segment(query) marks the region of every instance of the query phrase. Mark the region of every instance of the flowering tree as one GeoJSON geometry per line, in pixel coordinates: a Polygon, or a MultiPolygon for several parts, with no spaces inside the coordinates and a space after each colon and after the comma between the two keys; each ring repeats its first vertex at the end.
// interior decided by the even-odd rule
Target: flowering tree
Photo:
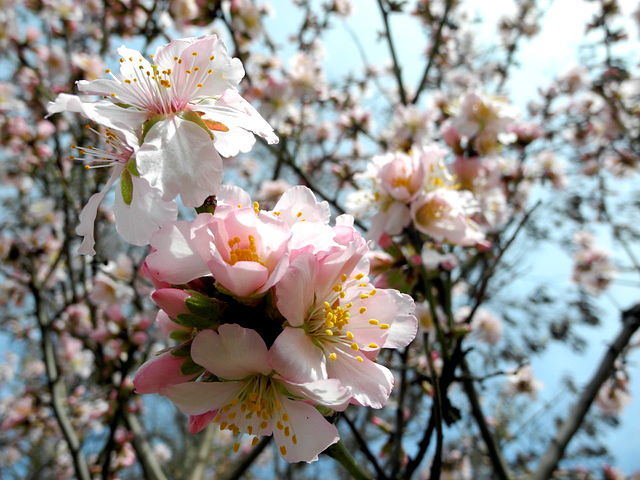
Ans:
{"type": "Polygon", "coordinates": [[[476,40],[472,6],[453,0],[402,2],[297,1],[282,7],[287,26],[272,22],[273,7],[251,0],[89,1],[6,1],[0,14],[3,71],[0,96],[4,212],[0,237],[2,329],[0,472],[8,478],[275,478],[315,478],[328,472],[343,478],[581,478],[626,478],[614,467],[602,436],[631,399],[629,363],[640,324],[640,306],[627,296],[615,304],[620,318],[597,357],[583,359],[593,373],[586,382],[566,381],[556,420],[550,412],[558,396],[542,399],[533,363],[551,344],[579,352],[586,345],[580,325],[596,325],[605,311],[601,297],[615,280],[636,288],[639,271],[636,184],[640,149],[639,85],[622,7],[614,0],[587,2],[594,14],[584,29],[588,60],[529,90],[527,108],[518,110],[508,99],[510,80],[520,61],[519,50],[543,26],[545,7],[534,0],[518,0],[487,45],[476,40]],[[551,286],[538,281],[526,262],[544,263],[551,249],[573,256],[573,269],[551,286]],[[329,68],[323,46],[345,31],[359,57],[342,59],[352,67],[343,75],[329,68]],[[396,21],[423,32],[421,64],[414,84],[402,56],[406,40],[396,21]],[[352,27],[355,14],[380,28],[376,45],[368,45],[352,27]],[[601,245],[611,241],[615,255],[601,245]]]}

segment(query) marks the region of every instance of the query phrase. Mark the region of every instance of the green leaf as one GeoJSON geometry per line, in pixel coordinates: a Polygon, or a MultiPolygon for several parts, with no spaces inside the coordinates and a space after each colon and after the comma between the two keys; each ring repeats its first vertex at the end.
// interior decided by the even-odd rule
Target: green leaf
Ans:
{"type": "Polygon", "coordinates": [[[222,302],[216,299],[212,299],[201,295],[194,295],[187,298],[185,302],[186,307],[194,315],[217,321],[221,316],[222,312],[226,305],[222,302]]]}
{"type": "Polygon", "coordinates": [[[204,369],[203,367],[195,363],[192,359],[188,358],[183,363],[180,368],[180,370],[183,375],[194,375],[203,371],[204,369]]]}
{"type": "Polygon", "coordinates": [[[181,118],[188,121],[192,121],[205,130],[209,135],[212,140],[214,139],[214,135],[206,124],[202,119],[200,115],[194,111],[188,111],[181,114],[181,118]]]}
{"type": "Polygon", "coordinates": [[[140,178],[140,174],[137,168],[135,158],[131,158],[128,162],[126,166],[126,169],[133,175],[140,178]]]}
{"type": "Polygon", "coordinates": [[[122,173],[120,177],[120,181],[121,193],[124,201],[126,205],[131,205],[133,194],[133,183],[131,174],[127,168],[122,173]]]}
{"type": "Polygon", "coordinates": [[[162,114],[157,114],[147,119],[143,124],[143,128],[140,140],[140,146],[143,143],[146,136],[150,130],[157,122],[166,118],[166,116],[162,114]]]}
{"type": "Polygon", "coordinates": [[[179,342],[185,342],[191,339],[191,332],[186,330],[173,330],[169,335],[170,338],[175,340],[179,342]]]}
{"type": "Polygon", "coordinates": [[[213,320],[208,318],[204,318],[196,315],[188,314],[179,314],[174,320],[181,325],[194,328],[203,329],[209,327],[213,324],[213,320]]]}
{"type": "Polygon", "coordinates": [[[174,348],[171,352],[172,356],[180,358],[185,357],[190,357],[191,343],[192,342],[187,342],[174,348]]]}

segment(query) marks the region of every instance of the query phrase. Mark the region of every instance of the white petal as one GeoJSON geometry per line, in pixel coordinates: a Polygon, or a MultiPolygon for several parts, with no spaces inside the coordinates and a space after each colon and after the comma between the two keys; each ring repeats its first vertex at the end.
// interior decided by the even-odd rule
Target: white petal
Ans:
{"type": "Polygon", "coordinates": [[[273,434],[277,444],[286,449],[283,455],[284,459],[289,462],[297,462],[301,461],[312,462],[318,460],[318,454],[339,440],[338,432],[335,426],[331,424],[312,406],[298,401],[294,401],[281,397],[282,408],[289,416],[290,435],[286,437],[284,429],[274,429],[273,434]],[[297,442],[291,441],[295,435],[297,442]]]}
{"type": "Polygon", "coordinates": [[[117,188],[114,206],[114,213],[117,232],[127,241],[134,245],[142,246],[148,244],[152,235],[157,232],[162,224],[175,220],[177,216],[177,206],[175,201],[163,201],[159,190],[151,187],[145,179],[132,175],[133,193],[131,204],[127,205],[124,201],[121,188],[117,188]]]}
{"type": "Polygon", "coordinates": [[[188,382],[167,387],[161,390],[160,393],[170,398],[183,413],[190,415],[197,415],[223,407],[236,397],[243,386],[243,382],[188,382]]]}
{"type": "Polygon", "coordinates": [[[217,333],[211,330],[203,330],[197,335],[192,344],[191,353],[193,360],[220,378],[227,380],[241,379],[249,375],[263,374],[267,375],[272,371],[266,346],[259,334],[254,330],[244,328],[234,324],[225,324],[220,326],[217,333]]]}
{"type": "Polygon", "coordinates": [[[285,380],[297,383],[304,383],[327,378],[327,374],[325,364],[326,360],[322,350],[313,344],[302,328],[286,327],[276,339],[269,352],[273,367],[285,380]]]}
{"type": "Polygon", "coordinates": [[[81,245],[78,250],[79,254],[95,255],[94,244],[95,246],[94,233],[94,225],[98,209],[109,189],[120,175],[125,166],[115,165],[109,179],[101,191],[96,193],[91,196],[82,210],[79,216],[79,223],[76,228],[76,233],[84,237],[81,245]]]}
{"type": "Polygon", "coordinates": [[[208,196],[216,194],[222,178],[222,161],[206,131],[195,123],[174,116],[158,122],[150,129],[137,155],[137,165],[142,176],[147,179],[152,186],[162,191],[164,200],[171,200],[180,194],[185,205],[189,207],[196,207],[202,204],[208,196]]]}

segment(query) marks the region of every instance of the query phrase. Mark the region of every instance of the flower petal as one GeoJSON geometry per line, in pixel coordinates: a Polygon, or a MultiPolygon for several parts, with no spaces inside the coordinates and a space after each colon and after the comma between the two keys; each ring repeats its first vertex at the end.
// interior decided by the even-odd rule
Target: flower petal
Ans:
{"type": "Polygon", "coordinates": [[[188,382],[166,387],[160,393],[168,397],[178,408],[182,412],[189,415],[199,415],[223,407],[236,397],[245,384],[242,382],[188,382]]]}
{"type": "Polygon", "coordinates": [[[183,284],[202,276],[209,275],[210,271],[199,255],[194,249],[190,239],[192,223],[185,221],[166,223],[151,238],[151,246],[156,250],[147,257],[146,262],[148,270],[154,278],[173,284],[183,284]]]}
{"type": "Polygon", "coordinates": [[[220,326],[217,333],[211,330],[202,330],[193,341],[191,349],[192,360],[220,378],[227,380],[241,379],[249,375],[263,374],[268,375],[272,369],[264,340],[260,336],[255,330],[247,329],[234,324],[225,324],[220,326]]]}
{"type": "Polygon", "coordinates": [[[280,446],[280,452],[287,462],[297,462],[301,461],[312,462],[318,460],[318,454],[339,440],[338,432],[335,426],[331,424],[312,406],[298,401],[294,401],[281,397],[282,408],[287,414],[289,418],[290,435],[285,435],[287,429],[274,429],[273,433],[275,441],[280,446]]]}
{"type": "Polygon", "coordinates": [[[296,258],[290,265],[286,273],[275,286],[276,304],[279,311],[287,320],[291,326],[297,327],[302,325],[314,301],[314,296],[315,278],[317,267],[317,262],[314,256],[307,253],[303,253],[296,258]]]}
{"type": "Polygon", "coordinates": [[[81,245],[78,249],[78,253],[88,255],[95,255],[94,225],[98,209],[105,196],[110,188],[119,177],[124,167],[116,165],[113,170],[109,179],[101,191],[96,193],[91,196],[82,210],[79,216],[79,223],[76,228],[76,234],[80,235],[84,237],[81,245]]]}
{"type": "Polygon", "coordinates": [[[171,200],[180,194],[185,205],[189,207],[196,207],[201,205],[207,197],[216,193],[222,178],[222,161],[214,146],[209,135],[202,127],[191,121],[183,120],[178,115],[157,122],[149,131],[137,155],[137,165],[142,177],[148,180],[151,185],[161,191],[163,200],[171,200]]]}
{"type": "Polygon", "coordinates": [[[192,379],[195,375],[182,375],[180,369],[185,359],[173,356],[170,352],[166,352],[151,359],[144,363],[137,372],[133,382],[136,392],[140,394],[156,393],[170,385],[182,383],[192,379]]]}
{"type": "Polygon", "coordinates": [[[152,235],[156,232],[163,223],[174,221],[177,216],[177,206],[175,200],[168,201],[162,200],[160,191],[150,186],[147,180],[131,174],[133,185],[133,196],[130,206],[124,202],[121,189],[116,189],[116,195],[114,205],[114,213],[117,232],[127,241],[134,245],[142,246],[148,244],[152,235]]]}
{"type": "Polygon", "coordinates": [[[327,378],[324,355],[321,349],[313,344],[302,328],[286,327],[276,339],[269,352],[273,367],[284,379],[297,383],[304,383],[327,378]]]}

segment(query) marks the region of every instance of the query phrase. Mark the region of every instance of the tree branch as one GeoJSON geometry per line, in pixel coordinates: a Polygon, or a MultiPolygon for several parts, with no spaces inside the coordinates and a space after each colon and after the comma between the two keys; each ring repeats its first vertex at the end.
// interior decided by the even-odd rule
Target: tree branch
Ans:
{"type": "Polygon", "coordinates": [[[478,425],[482,437],[487,448],[488,453],[496,478],[503,480],[510,480],[505,463],[500,450],[494,437],[486,421],[472,378],[466,359],[463,358],[461,363],[462,369],[465,375],[462,383],[471,406],[471,412],[478,425]]]}
{"type": "Polygon", "coordinates": [[[581,425],[598,392],[605,381],[610,375],[614,367],[614,362],[629,342],[634,333],[640,328],[640,303],[622,313],[623,326],[612,344],[608,348],[590,382],[585,387],[577,402],[562,425],[561,425],[546,451],[539,462],[538,467],[532,476],[530,480],[545,480],[551,477],[567,446],[581,425]]]}

